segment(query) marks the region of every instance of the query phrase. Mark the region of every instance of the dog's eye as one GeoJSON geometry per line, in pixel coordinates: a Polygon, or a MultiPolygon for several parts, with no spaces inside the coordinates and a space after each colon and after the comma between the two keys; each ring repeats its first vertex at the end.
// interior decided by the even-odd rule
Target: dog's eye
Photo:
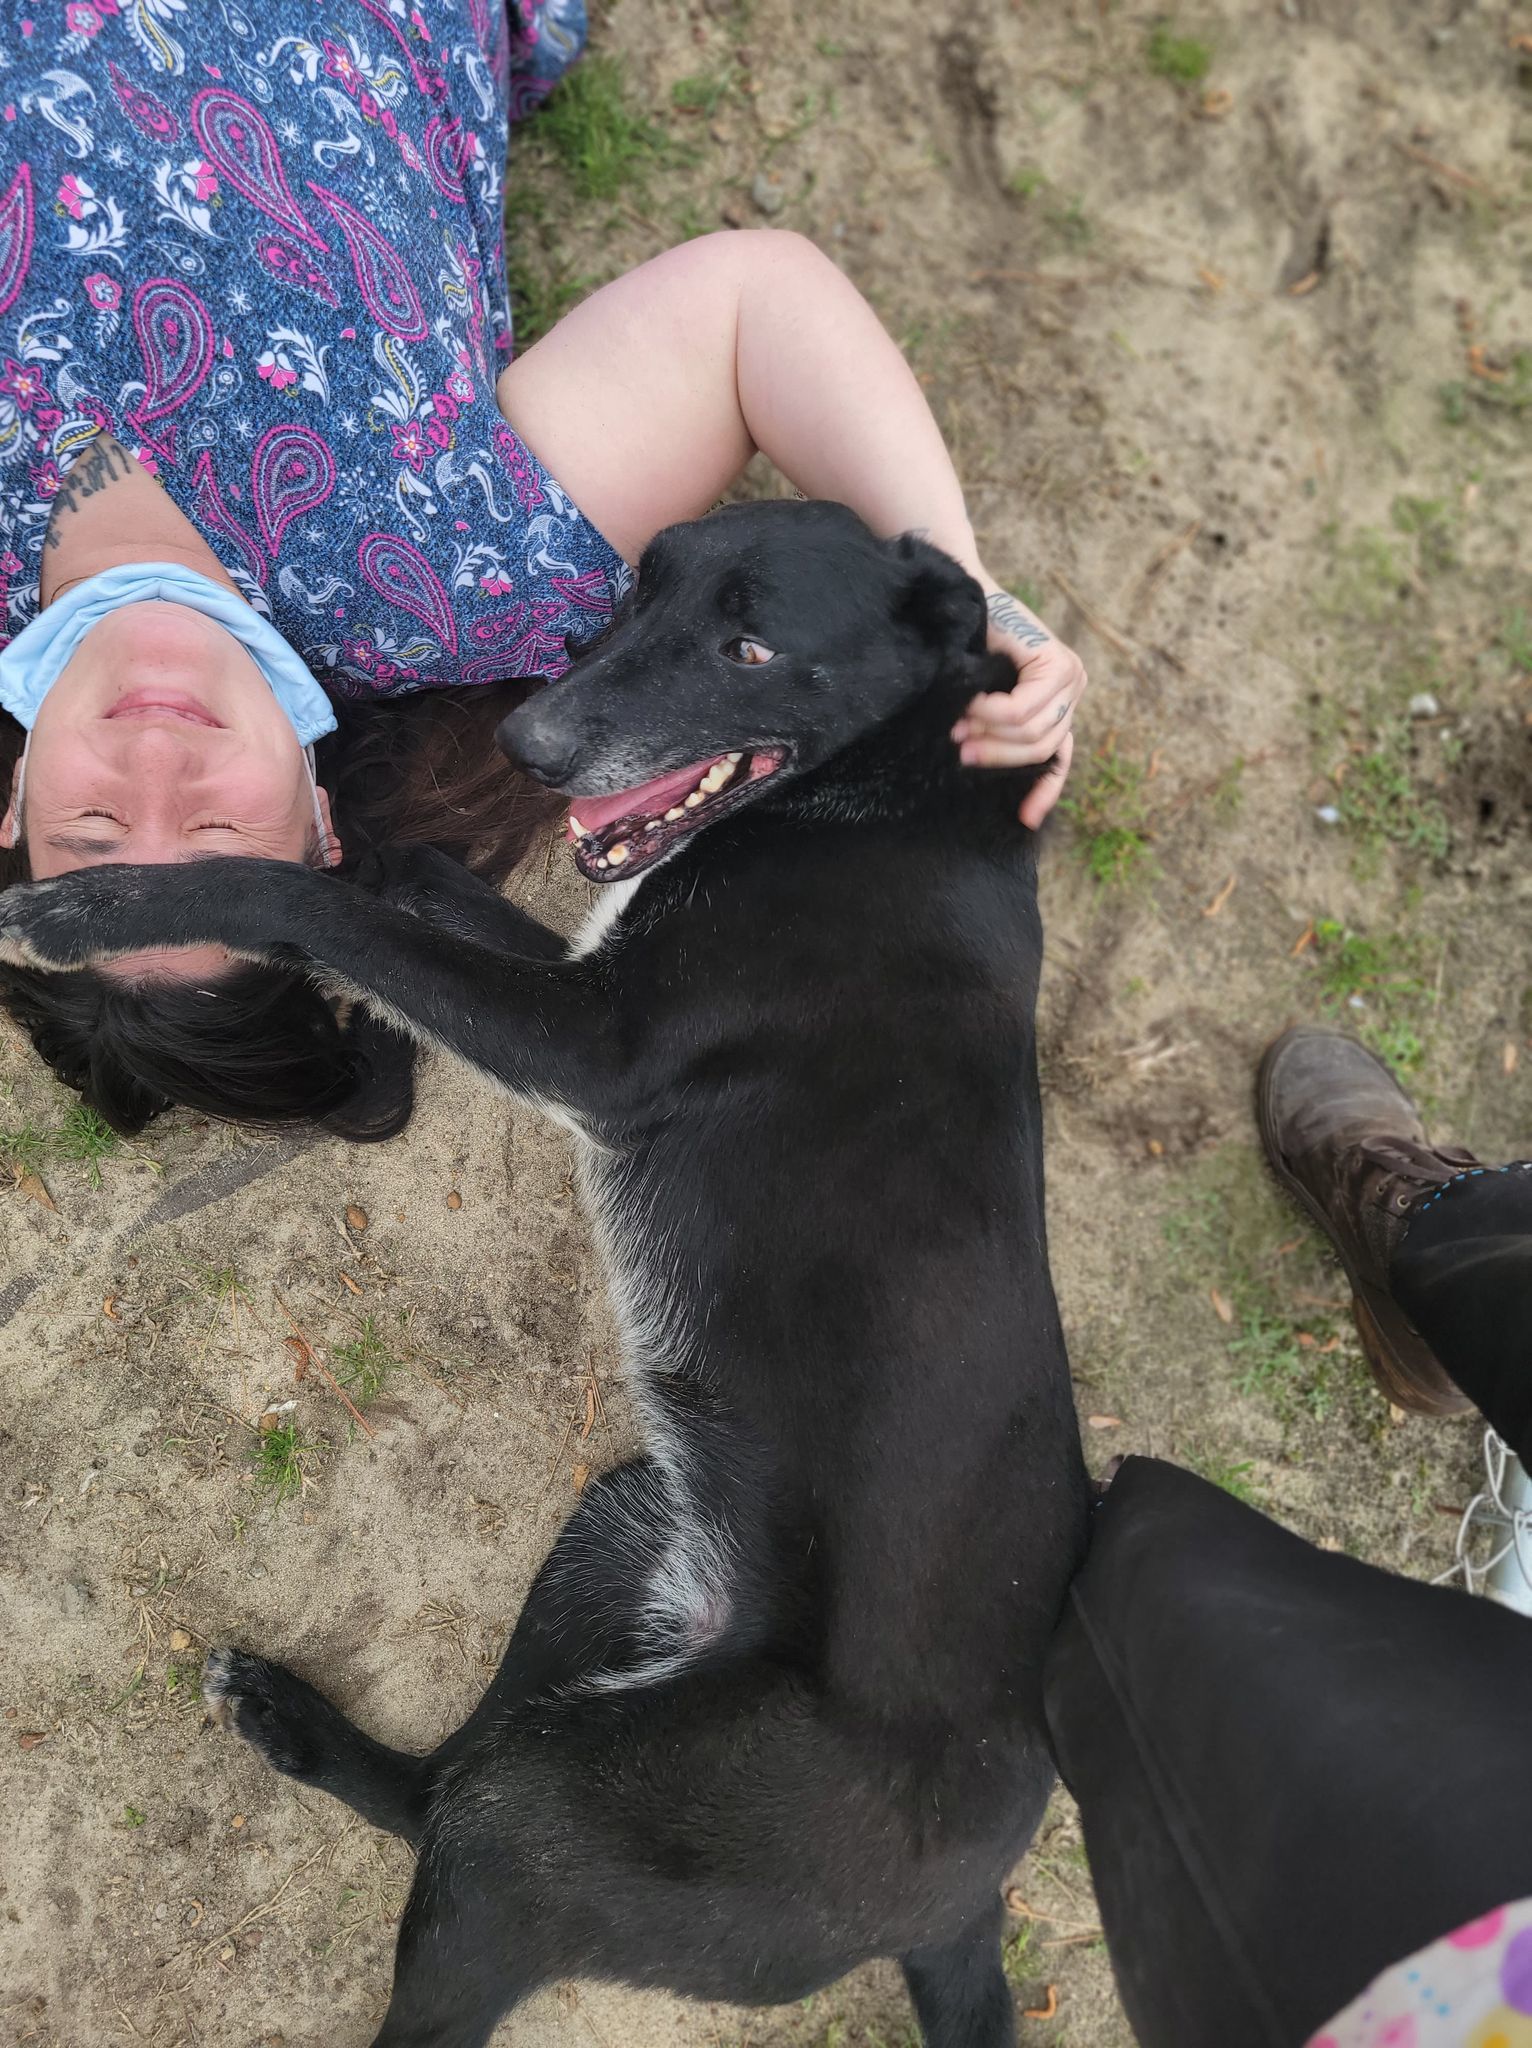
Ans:
{"type": "Polygon", "coordinates": [[[721,651],[731,661],[741,665],[762,665],[774,659],[774,651],[757,640],[741,637],[726,643],[721,651]]]}

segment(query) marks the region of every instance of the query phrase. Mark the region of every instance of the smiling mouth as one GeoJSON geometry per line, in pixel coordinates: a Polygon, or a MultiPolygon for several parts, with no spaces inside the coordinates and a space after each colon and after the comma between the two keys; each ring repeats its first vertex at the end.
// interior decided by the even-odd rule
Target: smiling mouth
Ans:
{"type": "Polygon", "coordinates": [[[128,693],[114,703],[104,716],[109,720],[130,717],[154,716],[169,717],[208,728],[221,729],[221,723],[196,700],[180,693],[148,688],[128,693]]]}
{"type": "Polygon", "coordinates": [[[695,831],[738,806],[760,782],[784,766],[788,752],[782,747],[764,747],[722,754],[611,795],[573,798],[567,827],[578,867],[588,880],[597,882],[616,881],[641,872],[695,831]]]}

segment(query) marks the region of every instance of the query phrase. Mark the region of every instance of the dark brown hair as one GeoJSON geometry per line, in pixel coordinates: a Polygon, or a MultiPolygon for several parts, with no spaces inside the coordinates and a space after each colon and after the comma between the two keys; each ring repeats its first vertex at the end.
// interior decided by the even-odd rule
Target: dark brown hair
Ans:
{"type": "MultiPolygon", "coordinates": [[[[313,1122],[358,1141],[385,1139],[405,1127],[413,1106],[413,1045],[362,1009],[341,1017],[301,972],[243,965],[209,986],[171,981],[128,986],[90,972],[51,974],[0,967],[0,1000],[57,1076],[117,1130],[130,1135],[173,1102],[236,1121],[269,1124],[313,1122]]],[[[495,746],[495,728],[536,684],[519,681],[430,691],[360,704],[334,697],[339,729],[316,749],[319,781],[329,790],[346,873],[374,848],[407,843],[435,844],[494,885],[504,881],[556,817],[560,800],[515,773],[495,746]]],[[[25,735],[15,721],[0,713],[0,814],[25,735]]],[[[0,888],[28,878],[25,852],[0,847],[0,888]]]]}

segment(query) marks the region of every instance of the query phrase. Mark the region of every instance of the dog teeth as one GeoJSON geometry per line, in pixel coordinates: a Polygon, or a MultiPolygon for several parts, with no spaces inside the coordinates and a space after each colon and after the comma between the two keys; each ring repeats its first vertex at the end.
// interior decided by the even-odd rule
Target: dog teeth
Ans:
{"type": "Polygon", "coordinates": [[[626,861],[629,856],[629,845],[625,842],[617,842],[608,849],[607,861],[611,865],[619,865],[626,861]]]}
{"type": "Polygon", "coordinates": [[[596,866],[601,870],[607,869],[610,864],[607,858],[603,857],[599,857],[596,862],[596,866]]]}
{"type": "Polygon", "coordinates": [[[684,800],[684,808],[689,809],[695,809],[703,803],[704,799],[703,793],[700,788],[691,792],[684,800]]]}
{"type": "Polygon", "coordinates": [[[665,822],[674,822],[684,817],[684,810],[679,806],[674,806],[665,812],[665,822]]]}
{"type": "Polygon", "coordinates": [[[651,819],[646,822],[645,829],[646,833],[652,833],[661,830],[661,821],[658,819],[651,819]]]}
{"type": "Polygon", "coordinates": [[[734,774],[733,764],[727,760],[716,762],[702,779],[699,785],[700,790],[708,794],[716,794],[734,774]]]}
{"type": "Polygon", "coordinates": [[[592,836],[590,830],[575,816],[571,813],[569,822],[574,832],[581,838],[588,838],[592,836]]]}
{"type": "Polygon", "coordinates": [[[725,756],[728,763],[731,767],[736,767],[743,758],[742,752],[731,752],[725,756]]]}

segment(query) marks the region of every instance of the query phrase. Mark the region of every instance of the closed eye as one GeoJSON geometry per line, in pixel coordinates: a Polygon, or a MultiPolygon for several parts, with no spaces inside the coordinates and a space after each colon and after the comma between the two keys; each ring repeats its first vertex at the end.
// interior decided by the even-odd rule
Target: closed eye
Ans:
{"type": "Polygon", "coordinates": [[[756,639],[740,637],[725,643],[721,650],[727,659],[739,665],[764,665],[775,658],[775,651],[756,639]]]}

